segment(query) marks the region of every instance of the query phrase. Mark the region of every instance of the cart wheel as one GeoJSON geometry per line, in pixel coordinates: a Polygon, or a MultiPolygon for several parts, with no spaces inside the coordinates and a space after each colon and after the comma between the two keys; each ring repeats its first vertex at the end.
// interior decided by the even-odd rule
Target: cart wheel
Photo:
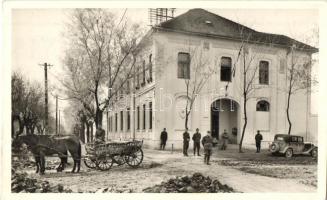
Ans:
{"type": "Polygon", "coordinates": [[[89,168],[94,169],[96,168],[96,164],[95,159],[85,158],[84,160],[84,164],[89,168]]]}
{"type": "Polygon", "coordinates": [[[142,163],[143,159],[143,152],[141,148],[136,148],[133,152],[129,154],[124,157],[127,164],[132,167],[136,167],[140,165],[142,163]]]}
{"type": "Polygon", "coordinates": [[[119,166],[120,166],[126,163],[125,158],[121,155],[116,155],[113,157],[114,163],[115,163],[119,166]]]}
{"type": "Polygon", "coordinates": [[[101,171],[105,171],[109,170],[112,166],[113,165],[113,161],[112,158],[109,157],[104,155],[105,156],[101,156],[98,158],[96,163],[97,169],[100,169],[101,171]]]}

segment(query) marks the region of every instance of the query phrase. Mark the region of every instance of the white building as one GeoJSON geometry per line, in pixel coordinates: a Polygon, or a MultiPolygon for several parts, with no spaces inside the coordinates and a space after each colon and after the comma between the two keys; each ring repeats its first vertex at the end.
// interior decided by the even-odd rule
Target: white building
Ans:
{"type": "MultiPolygon", "coordinates": [[[[254,86],[261,86],[252,93],[247,105],[248,121],[243,145],[254,145],[254,136],[257,130],[261,130],[264,141],[271,141],[276,133],[287,133],[288,125],[286,114],[287,95],[285,91],[287,84],[287,68],[291,63],[292,58],[290,48],[295,49],[294,53],[298,56],[299,63],[311,60],[311,56],[317,49],[282,35],[261,33],[202,9],[193,9],[188,12],[152,28],[142,41],[138,58],[137,76],[128,82],[125,93],[127,97],[117,99],[107,119],[107,139],[122,140],[134,138],[144,140],[144,144],[153,148],[159,148],[160,134],[163,128],[167,128],[168,136],[167,147],[181,148],[185,114],[184,109],[186,101],[186,90],[185,79],[196,79],[192,70],[194,48],[205,56],[205,62],[215,70],[199,93],[190,115],[188,126],[192,135],[197,127],[204,136],[207,130],[211,130],[213,135],[219,138],[225,128],[229,134],[231,143],[239,143],[243,124],[243,97],[240,88],[242,82],[241,63],[238,56],[242,42],[239,33],[247,33],[251,35],[247,41],[249,45],[244,49],[248,55],[254,55],[250,70],[257,66],[258,70],[254,80],[254,86]]],[[[317,120],[312,120],[310,112],[310,92],[301,91],[292,96],[290,111],[292,123],[292,133],[304,136],[307,141],[317,141],[317,120]]]]}

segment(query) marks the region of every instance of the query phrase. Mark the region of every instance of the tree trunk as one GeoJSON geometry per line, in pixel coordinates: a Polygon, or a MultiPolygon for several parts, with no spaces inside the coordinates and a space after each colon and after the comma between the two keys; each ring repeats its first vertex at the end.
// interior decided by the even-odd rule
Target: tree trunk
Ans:
{"type": "Polygon", "coordinates": [[[97,108],[96,111],[95,122],[96,128],[101,127],[102,127],[103,112],[101,109],[97,108]]]}
{"type": "Polygon", "coordinates": [[[185,119],[185,129],[188,129],[188,120],[189,116],[186,112],[185,119]]]}
{"type": "Polygon", "coordinates": [[[289,113],[290,103],[292,92],[292,86],[294,71],[293,53],[293,52],[292,50],[292,61],[290,73],[289,86],[288,94],[287,105],[286,111],[288,123],[289,124],[288,135],[290,135],[291,134],[292,124],[291,122],[289,113]]]}
{"type": "Polygon", "coordinates": [[[88,123],[90,124],[90,128],[91,132],[90,130],[91,136],[90,134],[91,138],[91,142],[93,142],[93,122],[88,123]]]}
{"type": "Polygon", "coordinates": [[[243,125],[241,139],[239,145],[239,153],[240,153],[244,152],[242,150],[242,145],[244,137],[247,124],[247,111],[246,109],[247,101],[244,97],[243,105],[244,113],[244,123],[243,125]]]}
{"type": "Polygon", "coordinates": [[[87,138],[86,139],[89,144],[90,141],[90,127],[88,123],[89,122],[85,122],[86,126],[86,136],[87,138]]]}

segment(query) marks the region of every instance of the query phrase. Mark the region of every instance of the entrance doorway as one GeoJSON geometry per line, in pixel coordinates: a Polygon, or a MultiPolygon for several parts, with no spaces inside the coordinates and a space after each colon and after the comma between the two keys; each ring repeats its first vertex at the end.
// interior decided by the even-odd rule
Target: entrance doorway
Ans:
{"type": "Polygon", "coordinates": [[[229,139],[230,143],[237,143],[238,127],[238,107],[239,107],[237,102],[231,99],[226,98],[222,98],[215,101],[211,104],[211,129],[212,137],[214,137],[220,140],[220,137],[224,130],[226,130],[229,136],[229,139]]]}

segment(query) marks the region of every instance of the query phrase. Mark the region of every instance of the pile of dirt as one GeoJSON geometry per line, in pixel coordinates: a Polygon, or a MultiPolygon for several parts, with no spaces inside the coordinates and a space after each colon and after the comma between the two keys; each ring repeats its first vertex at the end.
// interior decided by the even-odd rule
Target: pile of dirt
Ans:
{"type": "Polygon", "coordinates": [[[15,193],[70,193],[73,191],[65,187],[62,184],[52,185],[47,181],[38,181],[37,179],[29,178],[26,173],[18,173],[13,167],[12,171],[11,186],[11,191],[15,193]]]}
{"type": "Polygon", "coordinates": [[[143,189],[143,192],[148,193],[227,193],[234,192],[233,188],[230,187],[226,185],[221,184],[218,180],[213,180],[209,177],[205,177],[200,173],[194,173],[193,176],[189,177],[189,176],[178,177],[170,179],[166,182],[162,182],[161,184],[151,187],[143,189]]]}

